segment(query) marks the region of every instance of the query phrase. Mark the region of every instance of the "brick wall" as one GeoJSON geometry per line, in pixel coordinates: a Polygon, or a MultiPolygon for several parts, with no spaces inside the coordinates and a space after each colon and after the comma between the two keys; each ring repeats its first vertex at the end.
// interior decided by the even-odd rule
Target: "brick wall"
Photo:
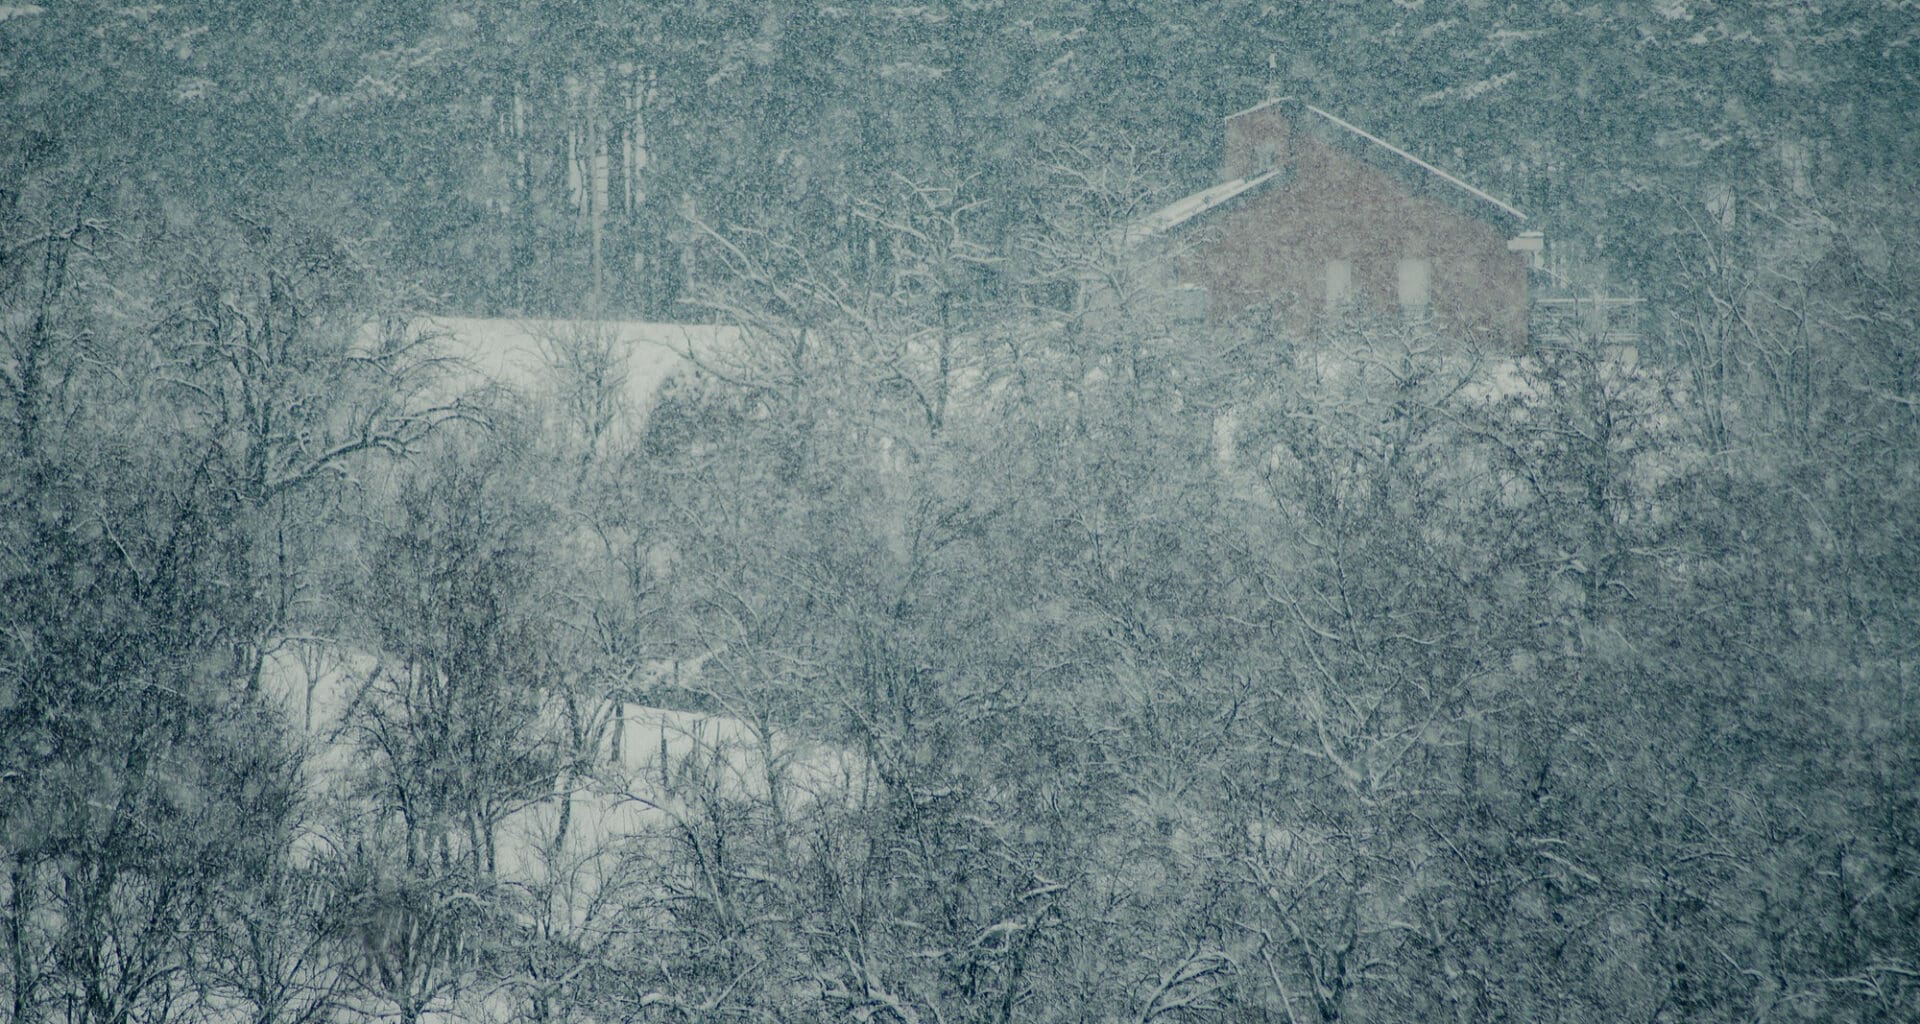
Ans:
{"type": "Polygon", "coordinates": [[[1228,179],[1263,172],[1263,152],[1283,169],[1278,181],[1190,226],[1181,242],[1180,278],[1209,288],[1215,318],[1236,319],[1251,311],[1273,316],[1299,334],[1309,334],[1326,322],[1327,262],[1349,261],[1353,304],[1393,316],[1398,310],[1399,263],[1404,259],[1430,260],[1430,314],[1439,330],[1517,351],[1525,346],[1528,308],[1527,257],[1506,248],[1513,226],[1471,216],[1445,191],[1456,187],[1434,178],[1428,188],[1413,175],[1392,174],[1289,122],[1287,105],[1276,104],[1229,118],[1223,172],[1228,179]]]}

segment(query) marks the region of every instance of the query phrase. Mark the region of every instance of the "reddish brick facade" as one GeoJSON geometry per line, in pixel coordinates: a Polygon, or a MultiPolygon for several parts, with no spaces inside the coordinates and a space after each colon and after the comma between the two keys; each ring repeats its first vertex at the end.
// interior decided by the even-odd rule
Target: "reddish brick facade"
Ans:
{"type": "Polygon", "coordinates": [[[1329,116],[1283,99],[1228,118],[1223,180],[1250,179],[1277,168],[1273,178],[1164,231],[1180,281],[1207,287],[1213,317],[1229,321],[1269,314],[1300,335],[1312,333],[1329,318],[1328,288],[1350,280],[1347,306],[1394,314],[1426,284],[1426,311],[1438,330],[1517,351],[1527,342],[1528,255],[1508,247],[1523,225],[1518,213],[1379,144],[1325,121],[1329,116]],[[1426,261],[1423,268],[1401,261],[1426,261]]]}

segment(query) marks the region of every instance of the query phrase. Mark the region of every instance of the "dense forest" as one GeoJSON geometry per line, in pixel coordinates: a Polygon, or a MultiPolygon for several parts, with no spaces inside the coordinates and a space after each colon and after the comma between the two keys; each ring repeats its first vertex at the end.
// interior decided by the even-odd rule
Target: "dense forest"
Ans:
{"type": "Polygon", "coordinates": [[[1920,1005],[1920,284],[1906,260],[1920,242],[1920,23],[1905,0],[1144,4],[1082,0],[560,2],[54,3],[0,6],[0,1015],[23,1024],[419,1021],[1915,1021],[1920,1005]],[[1419,324],[1358,322],[1317,341],[1181,316],[1116,228],[1212,178],[1223,114],[1280,93],[1312,97],[1509,197],[1647,300],[1638,359],[1575,330],[1520,355],[1478,353],[1419,324]],[[487,380],[431,316],[555,317],[540,381],[487,380]],[[633,399],[631,352],[594,325],[617,319],[722,324],[644,404],[633,399]],[[1101,279],[1114,304],[1075,312],[1036,301],[1054,283],[1101,279]]]}

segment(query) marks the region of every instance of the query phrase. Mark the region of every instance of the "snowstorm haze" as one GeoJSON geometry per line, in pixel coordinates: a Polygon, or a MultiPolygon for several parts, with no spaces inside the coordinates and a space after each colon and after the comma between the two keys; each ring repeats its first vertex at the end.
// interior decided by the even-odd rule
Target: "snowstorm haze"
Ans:
{"type": "Polygon", "coordinates": [[[315,0],[311,3],[0,1],[0,1020],[28,1024],[718,1024],[1424,1024],[1920,1021],[1920,80],[1920,12],[1907,0],[1370,0],[1354,2],[315,0]]]}

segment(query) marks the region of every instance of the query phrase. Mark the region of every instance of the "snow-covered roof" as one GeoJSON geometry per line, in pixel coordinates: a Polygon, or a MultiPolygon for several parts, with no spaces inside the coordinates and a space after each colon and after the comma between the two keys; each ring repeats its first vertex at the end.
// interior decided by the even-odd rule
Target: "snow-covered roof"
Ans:
{"type": "MultiPolygon", "coordinates": [[[[1464,194],[1517,221],[1526,221],[1526,215],[1517,208],[1383,139],[1329,112],[1288,96],[1269,100],[1227,116],[1228,121],[1277,105],[1284,105],[1309,112],[1330,125],[1459,190],[1464,194]]],[[[1208,211],[1273,179],[1278,169],[1216,185],[1178,200],[1135,222],[1129,229],[1133,237],[1149,237],[1172,229],[1208,211]]]]}
{"type": "Polygon", "coordinates": [[[1170,230],[1237,197],[1247,193],[1274,179],[1279,172],[1275,169],[1253,176],[1240,178],[1217,185],[1177,200],[1133,222],[1128,229],[1129,237],[1135,239],[1147,238],[1170,230]]]}
{"type": "Polygon", "coordinates": [[[554,383],[554,360],[569,344],[604,343],[620,358],[625,376],[625,395],[633,411],[644,416],[664,381],[687,366],[686,353],[709,353],[738,337],[736,329],[716,326],[613,320],[448,317],[423,317],[413,322],[411,329],[438,337],[448,353],[464,360],[484,376],[499,382],[537,392],[554,383]]]}
{"type": "Polygon", "coordinates": [[[1523,221],[1527,218],[1522,211],[1482,190],[1414,155],[1322,109],[1303,103],[1301,107],[1331,124],[1385,151],[1493,207],[1516,220],[1523,221]]]}

